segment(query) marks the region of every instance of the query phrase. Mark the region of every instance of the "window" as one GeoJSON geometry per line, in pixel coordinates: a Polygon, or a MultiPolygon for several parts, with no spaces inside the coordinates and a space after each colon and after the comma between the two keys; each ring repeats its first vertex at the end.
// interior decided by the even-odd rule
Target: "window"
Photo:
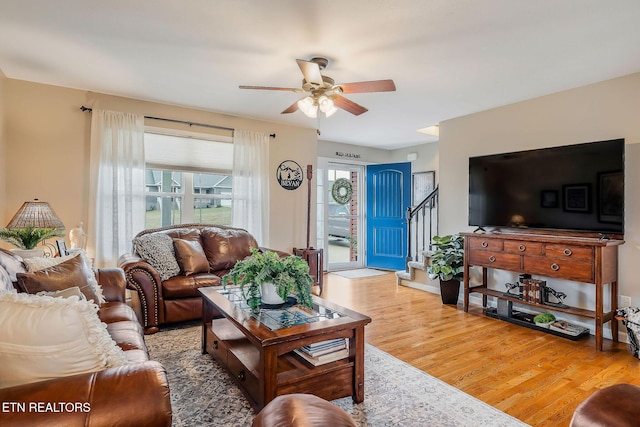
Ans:
{"type": "Polygon", "coordinates": [[[145,187],[146,193],[146,228],[156,228],[185,223],[210,223],[224,225],[231,225],[231,206],[232,184],[231,168],[233,152],[233,145],[227,142],[207,140],[184,136],[166,135],[148,132],[145,135],[146,167],[145,187]]]}

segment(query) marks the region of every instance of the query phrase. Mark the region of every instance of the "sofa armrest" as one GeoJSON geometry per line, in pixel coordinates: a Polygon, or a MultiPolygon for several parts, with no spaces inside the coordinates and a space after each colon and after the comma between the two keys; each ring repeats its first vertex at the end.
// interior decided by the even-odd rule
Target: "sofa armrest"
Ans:
{"type": "Polygon", "coordinates": [[[96,280],[101,287],[105,298],[107,301],[118,302],[125,302],[126,298],[125,289],[126,291],[126,284],[124,272],[121,268],[103,268],[95,270],[96,280]]]}
{"type": "Polygon", "coordinates": [[[119,265],[124,271],[126,282],[126,287],[137,292],[139,298],[142,314],[143,326],[146,334],[154,333],[158,331],[158,326],[163,319],[163,313],[160,313],[160,308],[163,307],[163,301],[161,280],[157,272],[151,265],[135,255],[128,254],[120,257],[119,265]]]}
{"type": "Polygon", "coordinates": [[[110,368],[97,372],[77,375],[0,389],[0,400],[7,411],[0,412],[0,425],[58,426],[171,426],[172,415],[168,383],[165,370],[158,362],[150,361],[110,368]]]}

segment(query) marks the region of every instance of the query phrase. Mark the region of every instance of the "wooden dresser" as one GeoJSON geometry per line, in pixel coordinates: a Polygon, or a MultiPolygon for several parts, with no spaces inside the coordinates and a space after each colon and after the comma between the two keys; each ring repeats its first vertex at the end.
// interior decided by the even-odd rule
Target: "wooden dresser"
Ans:
{"type": "Polygon", "coordinates": [[[564,312],[569,314],[595,319],[595,328],[596,348],[601,351],[603,347],[603,325],[611,320],[611,329],[613,340],[617,341],[617,322],[614,317],[617,308],[618,290],[617,281],[618,259],[618,246],[625,242],[621,240],[607,240],[559,235],[507,233],[496,232],[483,234],[463,233],[465,250],[464,265],[464,310],[469,311],[469,294],[475,292],[483,295],[483,306],[487,307],[487,296],[492,296],[527,305],[540,307],[548,311],[564,312]],[[593,310],[573,307],[563,308],[530,302],[526,302],[515,297],[505,296],[501,290],[487,288],[487,272],[490,268],[579,282],[588,286],[595,285],[595,306],[593,310]],[[469,283],[469,271],[471,266],[482,267],[482,285],[471,287],[469,283]],[[611,306],[609,311],[605,312],[603,300],[605,284],[609,284],[611,306]]]}

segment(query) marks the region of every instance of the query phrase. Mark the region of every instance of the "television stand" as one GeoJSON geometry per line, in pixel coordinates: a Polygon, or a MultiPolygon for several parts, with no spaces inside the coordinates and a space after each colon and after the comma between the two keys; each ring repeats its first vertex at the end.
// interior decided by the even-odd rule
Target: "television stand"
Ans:
{"type": "Polygon", "coordinates": [[[603,351],[603,326],[609,321],[613,340],[617,341],[618,324],[614,317],[617,308],[618,292],[617,276],[618,262],[618,247],[625,242],[621,240],[605,240],[601,238],[560,235],[547,235],[523,233],[511,233],[507,234],[489,233],[482,235],[471,233],[461,233],[464,237],[464,311],[468,311],[470,293],[482,293],[484,307],[487,307],[487,297],[491,296],[522,304],[593,319],[595,323],[596,350],[603,351]],[[497,269],[521,273],[525,273],[595,285],[595,310],[572,307],[565,308],[521,300],[517,298],[506,297],[501,291],[488,288],[488,269],[497,269]],[[472,266],[482,267],[482,285],[471,287],[469,281],[469,271],[472,266]],[[610,299],[610,310],[604,311],[604,287],[609,283],[610,299]]]}

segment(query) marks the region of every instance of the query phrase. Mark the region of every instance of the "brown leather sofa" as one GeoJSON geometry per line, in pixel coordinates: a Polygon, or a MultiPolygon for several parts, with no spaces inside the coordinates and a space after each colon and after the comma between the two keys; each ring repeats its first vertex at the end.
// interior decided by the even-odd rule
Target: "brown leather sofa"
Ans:
{"type": "Polygon", "coordinates": [[[146,335],[157,332],[159,325],[199,319],[202,315],[202,300],[197,288],[221,285],[221,278],[239,261],[250,255],[251,247],[257,248],[258,244],[253,236],[245,230],[226,226],[201,224],[184,224],[142,231],[133,239],[150,234],[163,233],[174,239],[191,242],[197,242],[202,249],[208,263],[207,271],[194,272],[184,271],[183,264],[187,262],[191,268],[196,261],[190,258],[183,262],[180,273],[163,281],[158,271],[136,252],[122,255],[118,264],[125,272],[128,288],[138,293],[141,309],[141,318],[146,335]]]}
{"type": "Polygon", "coordinates": [[[129,364],[96,372],[76,375],[4,388],[0,388],[0,402],[19,402],[27,406],[35,402],[39,404],[69,402],[89,403],[90,411],[9,411],[0,413],[0,425],[15,426],[171,426],[172,414],[166,371],[158,362],[150,361],[142,329],[133,310],[125,303],[125,275],[119,267],[96,270],[97,281],[101,285],[106,302],[101,305],[98,314],[101,321],[107,324],[107,330],[117,345],[125,351],[129,364]]]}
{"type": "Polygon", "coordinates": [[[326,426],[337,427],[355,427],[356,423],[348,413],[341,408],[319,397],[309,394],[290,394],[278,396],[262,409],[253,420],[252,427],[322,427],[326,426]]]}

